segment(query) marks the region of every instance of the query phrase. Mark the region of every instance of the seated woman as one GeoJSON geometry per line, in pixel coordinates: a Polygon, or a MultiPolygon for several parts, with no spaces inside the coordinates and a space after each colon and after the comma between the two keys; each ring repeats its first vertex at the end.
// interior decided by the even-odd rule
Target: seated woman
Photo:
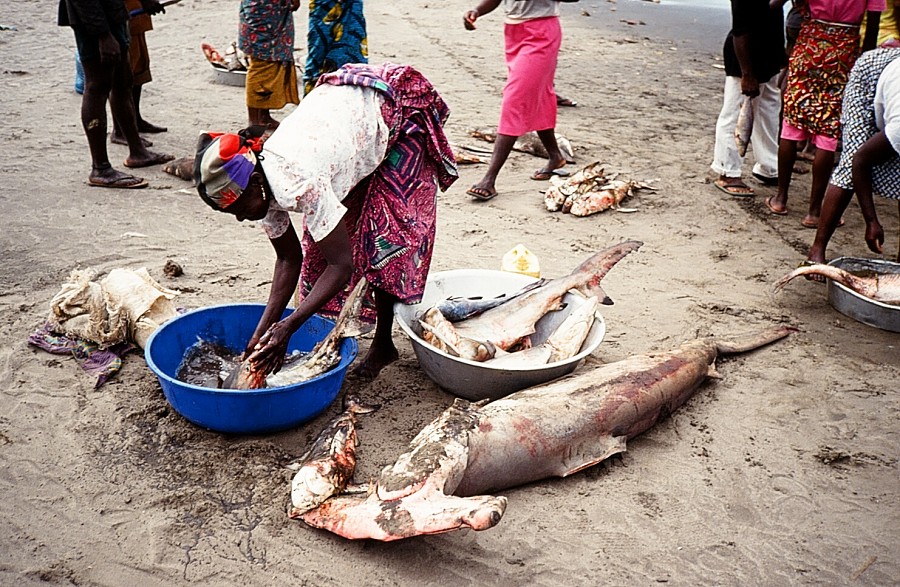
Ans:
{"type": "Polygon", "coordinates": [[[376,327],[373,342],[356,374],[370,378],[399,356],[391,338],[394,302],[415,303],[422,299],[435,239],[436,189],[446,190],[458,177],[453,155],[442,128],[450,112],[441,97],[425,77],[411,67],[387,64],[382,66],[353,64],[321,77],[316,87],[262,144],[261,129],[248,129],[237,134],[202,134],[194,168],[201,198],[215,209],[234,215],[239,220],[260,220],[277,255],[275,271],[266,309],[244,352],[266,374],[281,368],[289,338],[314,312],[335,318],[356,282],[363,276],[372,286],[360,320],[376,327]],[[299,282],[300,303],[287,318],[279,320],[299,282]],[[302,244],[292,223],[289,211],[303,214],[302,244]]]}

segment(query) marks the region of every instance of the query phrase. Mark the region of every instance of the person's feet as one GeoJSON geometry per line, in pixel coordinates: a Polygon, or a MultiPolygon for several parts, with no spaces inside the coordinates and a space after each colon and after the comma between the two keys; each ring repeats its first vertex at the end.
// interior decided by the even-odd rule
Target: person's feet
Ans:
{"type": "MultiPolygon", "coordinates": [[[[128,144],[126,138],[122,135],[114,131],[110,135],[110,142],[114,144],[123,145],[127,146],[128,144]]],[[[140,137],[142,146],[146,149],[154,145],[150,140],[143,137],[140,137]]]]}
{"type": "Polygon", "coordinates": [[[111,166],[105,166],[100,168],[93,168],[89,176],[88,182],[91,186],[112,188],[131,189],[143,188],[149,184],[142,178],[118,171],[111,166]]]}
{"type": "Polygon", "coordinates": [[[779,215],[787,215],[786,200],[787,199],[778,194],[777,195],[768,197],[764,200],[765,205],[772,214],[779,215]]]}
{"type": "Polygon", "coordinates": [[[474,198],[482,201],[486,201],[492,199],[497,195],[497,191],[492,180],[489,178],[484,178],[472,186],[466,193],[474,198]]]}
{"type": "Polygon", "coordinates": [[[144,133],[160,133],[167,132],[167,128],[155,125],[145,120],[138,120],[137,124],[139,132],[144,133]]]}
{"type": "Polygon", "coordinates": [[[173,155],[147,151],[143,154],[138,156],[131,156],[125,160],[124,165],[130,168],[142,168],[162,164],[175,159],[173,155]]]}
{"type": "Polygon", "coordinates": [[[732,196],[739,197],[751,197],[755,195],[755,193],[753,189],[746,185],[740,177],[733,178],[721,176],[714,183],[719,190],[732,196]]]}
{"type": "Polygon", "coordinates": [[[545,166],[534,173],[531,177],[531,179],[542,181],[546,181],[555,174],[567,175],[558,171],[565,166],[567,162],[565,158],[560,155],[559,157],[551,158],[545,166]]]}
{"type": "Polygon", "coordinates": [[[380,372],[385,367],[399,359],[399,354],[396,348],[393,344],[378,345],[373,342],[361,364],[356,368],[352,370],[351,375],[355,378],[369,380],[374,379],[380,372]]]}

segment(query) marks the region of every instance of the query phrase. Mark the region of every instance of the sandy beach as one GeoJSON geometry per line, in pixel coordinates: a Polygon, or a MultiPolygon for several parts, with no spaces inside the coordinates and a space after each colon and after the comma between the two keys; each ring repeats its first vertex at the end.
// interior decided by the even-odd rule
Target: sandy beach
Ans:
{"type": "MultiPolygon", "coordinates": [[[[624,202],[634,213],[609,211],[582,219],[545,210],[541,184],[528,178],[543,162],[525,153],[513,153],[499,177],[497,199],[474,203],[464,191],[483,174],[483,166],[462,166],[460,180],[439,198],[438,234],[432,270],[499,267],[502,254],[521,242],[537,255],[548,278],[564,275],[593,252],[627,239],[645,242],[602,281],[616,305],[603,307],[607,337],[579,372],[638,353],[665,350],[698,336],[744,333],[775,325],[793,325],[799,332],[767,348],[716,363],[722,379],[709,380],[683,408],[629,444],[627,452],[569,478],[547,480],[502,492],[510,501],[501,523],[485,532],[464,531],[391,543],[352,542],[288,519],[290,462],[300,456],[340,405],[298,429],[265,436],[230,436],[200,429],[171,410],[140,351],[129,354],[119,375],[98,389],[73,360],[30,347],[26,337],[44,322],[52,298],[73,269],[146,268],[161,284],[181,292],[175,302],[185,309],[232,302],[265,302],[275,257],[260,228],[211,211],[188,183],[154,168],[142,170],[151,187],[143,190],[105,190],[86,185],[90,161],[74,90],[73,32],[56,26],[56,1],[17,0],[0,4],[0,40],[0,109],[6,122],[0,165],[0,245],[0,585],[260,585],[893,585],[900,576],[900,399],[900,335],[861,324],[831,309],[824,285],[797,279],[776,295],[771,285],[803,259],[814,233],[800,225],[809,193],[809,174],[794,176],[788,216],[770,216],[762,201],[773,190],[749,179],[757,197],[738,200],[714,189],[709,166],[723,83],[720,48],[729,24],[718,9],[702,28],[702,44],[691,29],[673,35],[667,5],[583,1],[563,6],[564,39],[556,78],[558,91],[579,103],[560,110],[557,131],[574,144],[578,167],[600,160],[609,172],[657,186],[624,202]],[[181,264],[185,275],[171,280],[162,273],[167,259],[181,264]]],[[[500,13],[480,19],[475,33],[463,30],[465,3],[368,1],[370,62],[412,63],[432,81],[452,109],[446,134],[456,144],[480,144],[468,130],[496,125],[505,74],[500,13]]],[[[159,151],[189,156],[202,130],[235,131],[247,123],[243,89],[217,84],[199,46],[204,41],[223,48],[237,37],[238,2],[223,0],[185,0],[156,18],[148,37],[154,81],[143,88],[142,111],[149,121],[168,126],[168,133],[149,136],[159,151]]],[[[343,389],[383,408],[361,419],[357,481],[363,482],[394,461],[416,433],[454,400],[421,372],[408,340],[394,327],[401,358],[371,382],[347,381],[343,389]]],[[[862,216],[854,203],[830,245],[829,256],[874,257],[865,247],[862,216]]],[[[898,247],[897,204],[875,199],[886,236],[884,259],[893,260],[898,247]]],[[[305,58],[306,5],[296,15],[298,63],[305,58]]],[[[112,144],[109,155],[118,167],[128,151],[112,144]]]]}

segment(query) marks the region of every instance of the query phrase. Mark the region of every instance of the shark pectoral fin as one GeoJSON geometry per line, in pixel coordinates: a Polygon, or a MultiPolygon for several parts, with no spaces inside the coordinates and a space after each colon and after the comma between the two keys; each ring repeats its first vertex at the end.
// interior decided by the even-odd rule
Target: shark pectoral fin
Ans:
{"type": "Polygon", "coordinates": [[[566,468],[565,472],[559,476],[564,477],[574,474],[599,463],[613,455],[619,453],[626,451],[626,436],[616,436],[616,437],[605,435],[586,445],[582,445],[577,452],[567,455],[563,464],[566,468]]]}

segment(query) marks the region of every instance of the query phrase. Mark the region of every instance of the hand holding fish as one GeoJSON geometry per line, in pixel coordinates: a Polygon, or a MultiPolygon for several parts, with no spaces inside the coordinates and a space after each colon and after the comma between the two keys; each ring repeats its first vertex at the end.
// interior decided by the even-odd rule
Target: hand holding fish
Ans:
{"type": "Polygon", "coordinates": [[[756,97],[760,95],[759,83],[756,77],[752,73],[748,72],[742,75],[741,80],[741,91],[744,96],[756,97]]]}
{"type": "Polygon", "coordinates": [[[278,372],[284,363],[288,342],[297,328],[293,328],[289,317],[273,324],[265,332],[254,347],[253,351],[246,359],[255,365],[256,370],[266,374],[278,372]]]}

